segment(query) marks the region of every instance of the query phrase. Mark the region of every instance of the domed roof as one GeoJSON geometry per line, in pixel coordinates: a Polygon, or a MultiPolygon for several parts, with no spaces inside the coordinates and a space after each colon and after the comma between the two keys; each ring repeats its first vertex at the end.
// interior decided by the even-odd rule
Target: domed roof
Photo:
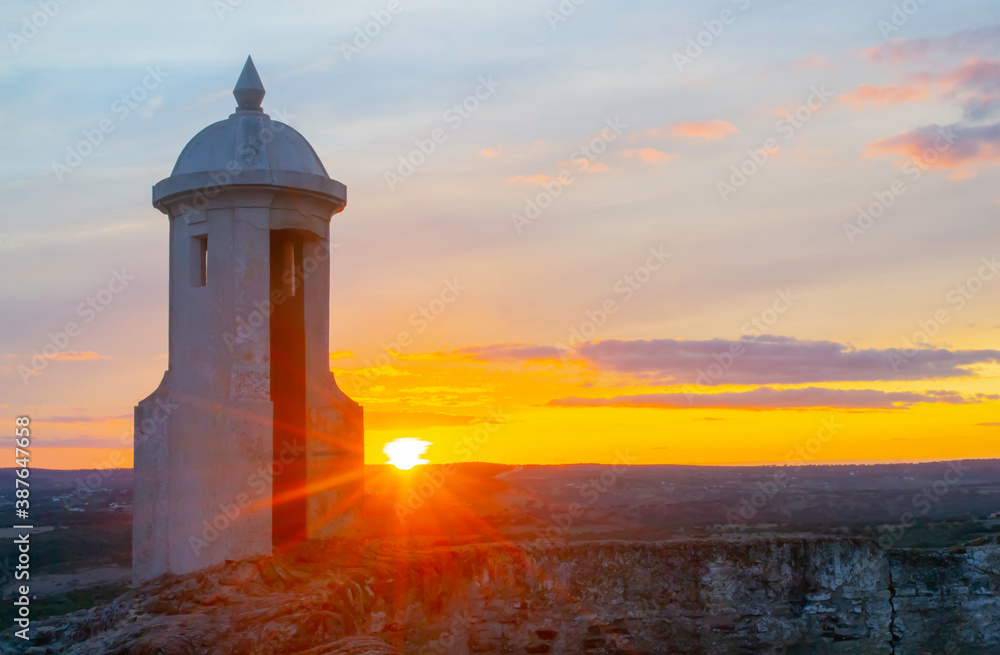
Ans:
{"type": "Polygon", "coordinates": [[[165,197],[198,189],[242,184],[287,186],[334,196],[343,200],[346,190],[342,184],[331,179],[317,154],[307,140],[293,128],[264,114],[261,105],[265,92],[252,60],[249,56],[233,92],[238,104],[237,110],[226,119],[208,126],[193,137],[180,153],[170,177],[154,186],[154,204],[158,205],[165,197]]]}
{"type": "Polygon", "coordinates": [[[261,111],[238,110],[227,119],[217,122],[203,129],[183,149],[172,171],[173,176],[189,173],[231,170],[277,170],[294,171],[329,177],[322,162],[306,139],[290,126],[272,119],[261,111]]]}

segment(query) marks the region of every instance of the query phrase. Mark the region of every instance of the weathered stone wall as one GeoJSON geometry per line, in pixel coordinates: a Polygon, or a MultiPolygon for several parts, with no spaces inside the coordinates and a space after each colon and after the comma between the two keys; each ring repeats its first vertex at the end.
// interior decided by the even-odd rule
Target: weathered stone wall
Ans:
{"type": "Polygon", "coordinates": [[[835,653],[891,653],[889,563],[869,541],[789,540],[774,542],[686,541],[682,542],[596,542],[559,547],[481,548],[439,553],[435,562],[416,562],[412,572],[420,574],[407,585],[424,593],[394,620],[407,626],[407,653],[447,652],[580,653],[632,652],[651,653],[814,653],[826,648],[835,653]]]}
{"type": "Polygon", "coordinates": [[[894,550],[889,552],[894,611],[892,629],[898,640],[894,653],[898,655],[914,655],[926,653],[1000,653],[1000,548],[993,546],[944,551],[894,550]]]}
{"type": "Polygon", "coordinates": [[[883,551],[868,540],[783,539],[776,541],[593,542],[559,547],[481,547],[437,552],[413,561],[408,573],[409,603],[385,619],[405,630],[405,653],[472,653],[833,653],[954,654],[1000,652],[1000,554],[995,546],[948,552],[883,551]]]}

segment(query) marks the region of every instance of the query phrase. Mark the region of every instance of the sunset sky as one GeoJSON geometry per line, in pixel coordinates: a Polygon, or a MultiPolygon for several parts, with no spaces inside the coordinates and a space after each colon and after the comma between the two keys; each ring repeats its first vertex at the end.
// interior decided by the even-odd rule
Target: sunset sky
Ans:
{"type": "Polygon", "coordinates": [[[199,0],[156,4],[95,0],[64,3],[32,29],[38,2],[4,2],[0,55],[0,198],[0,417],[11,432],[18,414],[34,419],[34,466],[60,468],[129,466],[133,406],[157,387],[167,363],[167,218],[150,205],[150,186],[167,176],[183,146],[199,130],[233,112],[232,88],[249,53],[267,89],[264,110],[307,136],[332,177],[348,186],[348,207],[334,218],[330,364],[343,390],[366,407],[366,461],[381,464],[384,443],[407,436],[429,441],[428,460],[527,463],[611,462],[626,451],[636,464],[923,460],[1000,456],[1000,6],[995,2],[660,2],[456,1],[332,3],[199,0]],[[60,333],[71,320],[82,327],[65,341],[60,333]]]}

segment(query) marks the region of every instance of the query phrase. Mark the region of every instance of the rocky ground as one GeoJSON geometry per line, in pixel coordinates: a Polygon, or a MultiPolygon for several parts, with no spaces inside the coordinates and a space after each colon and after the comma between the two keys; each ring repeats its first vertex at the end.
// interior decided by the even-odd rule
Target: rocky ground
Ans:
{"type": "Polygon", "coordinates": [[[360,548],[344,551],[349,544],[338,544],[339,555],[330,567],[331,544],[314,544],[277,557],[230,563],[187,576],[168,575],[123,594],[108,605],[45,620],[32,625],[33,641],[28,649],[8,630],[4,632],[0,653],[136,655],[178,655],[194,653],[226,653],[256,655],[278,653],[374,655],[397,653],[383,640],[366,633],[385,627],[372,622],[373,595],[364,582],[377,573],[379,557],[371,552],[367,558],[360,548]],[[351,567],[350,562],[368,561],[369,568],[351,567]]]}
{"type": "Polygon", "coordinates": [[[880,549],[873,540],[789,538],[737,540],[697,539],[655,542],[609,541],[566,544],[482,544],[415,551],[375,542],[330,541],[309,543],[273,557],[229,563],[184,576],[167,575],[129,591],[103,606],[33,622],[30,645],[13,638],[12,628],[0,633],[0,653],[148,655],[203,653],[262,655],[285,653],[317,655],[352,654],[468,655],[472,653],[702,654],[797,653],[960,655],[1000,652],[1000,545],[992,538],[950,550],[880,549]]]}

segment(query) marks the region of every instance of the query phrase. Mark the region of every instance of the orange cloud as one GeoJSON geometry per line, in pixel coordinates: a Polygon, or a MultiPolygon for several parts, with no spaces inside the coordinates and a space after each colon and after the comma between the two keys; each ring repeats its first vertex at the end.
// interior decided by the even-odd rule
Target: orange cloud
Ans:
{"type": "Polygon", "coordinates": [[[570,163],[576,166],[581,170],[592,173],[608,172],[612,169],[603,163],[585,158],[579,158],[577,159],[570,160],[570,163]]]}
{"type": "Polygon", "coordinates": [[[483,149],[479,151],[479,154],[485,157],[490,158],[497,158],[502,156],[503,146],[502,144],[493,149],[483,149]]]}
{"type": "Polygon", "coordinates": [[[708,121],[700,121],[680,122],[670,126],[668,135],[681,138],[700,138],[707,142],[723,138],[729,134],[738,133],[740,130],[730,123],[720,119],[716,119],[708,121]]]}
{"type": "Polygon", "coordinates": [[[425,429],[439,427],[467,426],[481,420],[479,416],[444,414],[445,413],[429,412],[374,411],[366,413],[366,430],[379,431],[387,431],[425,429]]]}
{"type": "Polygon", "coordinates": [[[953,181],[958,181],[974,177],[978,175],[978,172],[974,171],[963,170],[959,170],[948,176],[948,180],[953,181]]]}
{"type": "Polygon", "coordinates": [[[41,417],[33,419],[34,422],[41,423],[76,424],[77,423],[98,423],[123,422],[130,422],[134,419],[132,414],[124,414],[122,415],[107,415],[85,416],[57,416],[41,417]]]}
{"type": "Polygon", "coordinates": [[[111,359],[109,356],[102,356],[92,351],[80,352],[82,351],[63,351],[50,358],[56,361],[77,361],[86,360],[111,359]]]}
{"type": "Polygon", "coordinates": [[[558,180],[556,178],[543,174],[535,174],[533,175],[520,175],[509,177],[506,181],[509,186],[525,185],[538,185],[558,180]]]}
{"type": "Polygon", "coordinates": [[[347,358],[354,357],[354,352],[347,350],[337,350],[329,354],[329,360],[342,359],[347,358]]]}
{"type": "Polygon", "coordinates": [[[837,96],[837,99],[856,108],[867,106],[882,106],[921,101],[926,100],[929,96],[926,84],[880,85],[863,84],[848,92],[837,96]]]}
{"type": "Polygon", "coordinates": [[[631,158],[637,157],[645,163],[652,165],[658,165],[664,163],[670,159],[672,155],[653,148],[646,147],[638,149],[630,149],[623,151],[623,156],[631,158]]]}

